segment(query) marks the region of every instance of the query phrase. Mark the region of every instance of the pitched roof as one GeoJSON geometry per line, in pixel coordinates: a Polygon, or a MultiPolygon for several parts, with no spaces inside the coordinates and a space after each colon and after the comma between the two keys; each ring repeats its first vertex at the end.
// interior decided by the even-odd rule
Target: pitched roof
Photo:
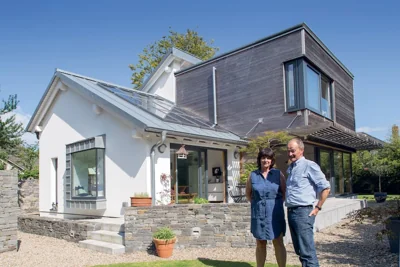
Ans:
{"type": "Polygon", "coordinates": [[[192,137],[231,143],[245,144],[246,142],[237,135],[218,127],[214,127],[198,116],[176,106],[171,102],[157,95],[151,94],[125,87],[58,69],[56,71],[49,86],[46,91],[26,128],[27,131],[34,132],[37,125],[46,112],[46,102],[51,101],[51,90],[57,90],[57,84],[60,81],[69,87],[78,90],[83,94],[88,96],[101,106],[106,106],[124,118],[132,122],[144,131],[157,133],[166,130],[169,135],[192,137]]]}

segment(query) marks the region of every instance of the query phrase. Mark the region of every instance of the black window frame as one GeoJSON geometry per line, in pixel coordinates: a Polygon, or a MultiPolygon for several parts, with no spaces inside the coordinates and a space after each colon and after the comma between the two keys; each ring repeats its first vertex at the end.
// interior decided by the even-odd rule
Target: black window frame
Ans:
{"type": "Polygon", "coordinates": [[[83,200],[89,200],[106,199],[106,182],[105,161],[105,148],[101,148],[95,147],[96,148],[85,149],[77,151],[70,153],[71,157],[71,199],[74,200],[78,200],[76,199],[83,200]],[[102,154],[103,160],[103,166],[102,170],[103,174],[103,187],[104,195],[100,197],[98,195],[98,187],[97,185],[96,188],[96,197],[90,197],[74,196],[75,186],[74,187],[73,160],[73,155],[82,152],[90,151],[91,150],[95,150],[96,168],[96,181],[95,179],[96,186],[98,183],[98,171],[97,173],[99,161],[98,160],[98,150],[103,150],[103,156],[102,154]]]}
{"type": "Polygon", "coordinates": [[[334,109],[333,105],[334,101],[333,86],[333,80],[319,69],[304,58],[299,58],[284,63],[285,76],[285,80],[286,108],[287,112],[291,112],[306,109],[310,110],[330,120],[334,121],[334,109]],[[307,68],[309,68],[313,71],[317,73],[319,77],[319,110],[312,107],[308,104],[307,76],[307,75],[307,68]],[[329,84],[329,96],[330,112],[329,116],[324,115],[322,109],[322,79],[325,79],[329,84]],[[293,65],[294,67],[293,75],[294,73],[294,84],[295,104],[292,106],[290,106],[289,92],[289,78],[288,71],[289,65],[293,65]]]}

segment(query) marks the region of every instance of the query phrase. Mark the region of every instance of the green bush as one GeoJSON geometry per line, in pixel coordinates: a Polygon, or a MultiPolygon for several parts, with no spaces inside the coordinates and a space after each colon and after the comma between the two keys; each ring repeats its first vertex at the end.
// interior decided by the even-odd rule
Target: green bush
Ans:
{"type": "Polygon", "coordinates": [[[161,227],[163,228],[159,228],[153,235],[153,238],[163,240],[169,240],[174,238],[175,237],[175,233],[168,227],[161,227]]]}
{"type": "Polygon", "coordinates": [[[195,199],[194,197],[194,203],[197,204],[205,204],[210,202],[208,200],[204,198],[200,198],[196,197],[195,199]]]}

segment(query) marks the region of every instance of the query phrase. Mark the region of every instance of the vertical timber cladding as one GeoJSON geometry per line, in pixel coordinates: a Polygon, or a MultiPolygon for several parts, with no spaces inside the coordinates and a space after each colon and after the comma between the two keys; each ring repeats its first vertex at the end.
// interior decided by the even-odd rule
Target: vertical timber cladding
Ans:
{"type": "Polygon", "coordinates": [[[94,209],[98,209],[105,208],[105,202],[103,199],[101,204],[96,200],[84,200],[72,199],[72,153],[86,150],[90,149],[101,148],[105,148],[105,135],[101,135],[70,144],[66,145],[66,161],[65,184],[65,191],[66,207],[69,208],[94,209]]]}
{"type": "MultiPolygon", "coordinates": [[[[297,114],[285,114],[284,93],[284,84],[283,63],[302,56],[301,37],[300,30],[267,42],[256,44],[249,48],[220,58],[190,70],[176,74],[177,93],[176,98],[177,105],[192,111],[209,121],[213,123],[213,97],[212,68],[216,66],[217,90],[218,124],[222,127],[239,134],[246,134],[257,122],[259,118],[264,118],[265,123],[258,125],[254,132],[262,132],[266,130],[286,128],[297,114]]],[[[301,117],[295,122],[304,124],[301,117]]]]}
{"type": "Polygon", "coordinates": [[[335,104],[336,122],[354,131],[355,131],[355,121],[354,102],[353,79],[325,50],[316,42],[310,34],[306,30],[305,37],[305,45],[306,57],[329,77],[334,80],[335,104]]]}

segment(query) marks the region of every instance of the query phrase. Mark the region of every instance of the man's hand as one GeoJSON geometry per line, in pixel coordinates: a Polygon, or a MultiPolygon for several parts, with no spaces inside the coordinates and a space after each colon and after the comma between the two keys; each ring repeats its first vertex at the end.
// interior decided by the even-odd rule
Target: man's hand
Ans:
{"type": "Polygon", "coordinates": [[[309,216],[317,216],[317,215],[319,211],[319,209],[315,207],[310,213],[309,216]]]}

